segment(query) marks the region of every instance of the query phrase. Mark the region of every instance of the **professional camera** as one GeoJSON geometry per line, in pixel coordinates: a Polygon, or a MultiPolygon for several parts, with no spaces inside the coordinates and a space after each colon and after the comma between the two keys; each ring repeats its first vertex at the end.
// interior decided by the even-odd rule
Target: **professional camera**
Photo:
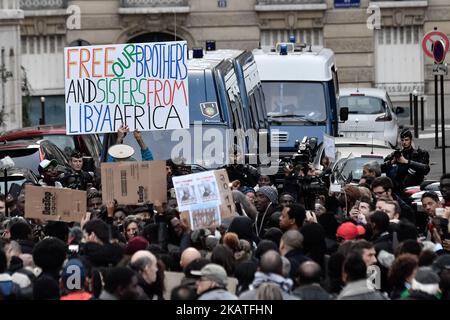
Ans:
{"type": "Polygon", "coordinates": [[[305,136],[301,142],[298,140],[296,141],[295,146],[298,150],[297,153],[292,156],[292,161],[294,164],[298,164],[307,163],[313,162],[317,152],[318,146],[318,139],[315,137],[307,137],[305,136]]]}

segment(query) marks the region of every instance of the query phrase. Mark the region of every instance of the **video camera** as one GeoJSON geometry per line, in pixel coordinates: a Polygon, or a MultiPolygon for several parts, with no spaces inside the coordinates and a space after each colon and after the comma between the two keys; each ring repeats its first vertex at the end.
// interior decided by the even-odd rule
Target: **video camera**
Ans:
{"type": "Polygon", "coordinates": [[[318,146],[318,141],[317,137],[306,137],[306,136],[301,140],[303,141],[296,140],[295,146],[297,149],[297,153],[292,156],[292,161],[294,164],[298,164],[307,163],[313,162],[317,152],[318,146]]]}

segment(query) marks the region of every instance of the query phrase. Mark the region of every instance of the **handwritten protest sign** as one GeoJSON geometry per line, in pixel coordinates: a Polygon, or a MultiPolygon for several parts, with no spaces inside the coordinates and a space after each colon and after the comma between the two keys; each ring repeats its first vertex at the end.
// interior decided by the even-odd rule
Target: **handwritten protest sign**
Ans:
{"type": "Polygon", "coordinates": [[[116,199],[120,204],[129,205],[136,205],[150,202],[154,204],[158,202],[162,203],[167,202],[166,162],[161,160],[145,161],[140,162],[136,161],[125,162],[103,163],[101,165],[102,193],[103,203],[116,199]]]}
{"type": "Polygon", "coordinates": [[[81,222],[82,217],[86,212],[86,204],[87,200],[86,195],[86,191],[49,187],[40,187],[27,185],[25,188],[25,217],[39,219],[47,221],[81,222]]]}
{"type": "Polygon", "coordinates": [[[186,41],[170,42],[72,47],[64,48],[66,120],[66,131],[68,135],[78,134],[115,132],[123,124],[127,124],[131,131],[137,129],[142,131],[180,129],[189,127],[188,90],[188,72],[186,63],[188,50],[186,41]]]}
{"type": "Polygon", "coordinates": [[[173,182],[179,209],[181,212],[181,216],[189,225],[192,230],[219,226],[223,218],[235,215],[235,207],[229,183],[229,179],[225,169],[209,171],[188,175],[173,177],[173,182]]]}

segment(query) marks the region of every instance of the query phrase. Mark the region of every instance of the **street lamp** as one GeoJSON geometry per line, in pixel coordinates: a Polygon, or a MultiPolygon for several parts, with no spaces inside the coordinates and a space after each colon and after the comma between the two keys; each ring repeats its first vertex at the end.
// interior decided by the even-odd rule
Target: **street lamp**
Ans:
{"type": "Polygon", "coordinates": [[[44,125],[45,123],[45,97],[43,96],[42,95],[40,99],[41,103],[41,117],[39,123],[40,125],[44,125]]]}

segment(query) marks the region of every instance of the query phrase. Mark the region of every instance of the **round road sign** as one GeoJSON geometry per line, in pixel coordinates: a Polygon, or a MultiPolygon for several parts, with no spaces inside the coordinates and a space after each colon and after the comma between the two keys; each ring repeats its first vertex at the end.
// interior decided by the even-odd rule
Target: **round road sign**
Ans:
{"type": "Polygon", "coordinates": [[[442,63],[444,61],[446,53],[448,52],[450,45],[449,40],[445,33],[438,31],[430,31],[423,37],[422,44],[422,48],[425,54],[436,61],[436,63],[442,63]],[[440,58],[441,61],[439,62],[436,58],[440,58]],[[440,44],[434,44],[439,41],[440,44]],[[442,44],[443,52],[441,53],[442,50],[441,46],[442,44]],[[435,52],[435,50],[437,55],[435,58],[435,52]]]}

